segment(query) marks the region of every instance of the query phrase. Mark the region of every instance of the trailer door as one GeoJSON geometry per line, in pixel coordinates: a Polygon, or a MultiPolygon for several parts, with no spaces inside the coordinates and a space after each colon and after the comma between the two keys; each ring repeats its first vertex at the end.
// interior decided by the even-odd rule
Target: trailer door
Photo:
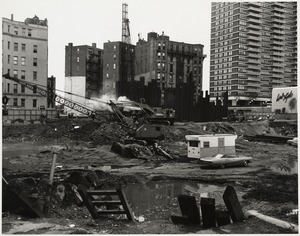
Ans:
{"type": "Polygon", "coordinates": [[[218,138],[218,153],[223,154],[225,153],[225,151],[224,138],[218,138]]]}

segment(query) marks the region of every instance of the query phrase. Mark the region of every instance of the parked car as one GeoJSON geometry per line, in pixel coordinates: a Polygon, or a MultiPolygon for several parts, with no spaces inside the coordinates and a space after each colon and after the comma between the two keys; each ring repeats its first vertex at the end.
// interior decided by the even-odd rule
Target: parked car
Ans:
{"type": "Polygon", "coordinates": [[[289,145],[298,146],[298,138],[296,137],[292,139],[287,141],[287,142],[289,145]]]}
{"type": "Polygon", "coordinates": [[[252,162],[252,157],[243,156],[232,154],[216,154],[210,157],[205,157],[200,159],[200,165],[203,167],[218,167],[222,168],[232,166],[248,166],[249,163],[252,162]]]}

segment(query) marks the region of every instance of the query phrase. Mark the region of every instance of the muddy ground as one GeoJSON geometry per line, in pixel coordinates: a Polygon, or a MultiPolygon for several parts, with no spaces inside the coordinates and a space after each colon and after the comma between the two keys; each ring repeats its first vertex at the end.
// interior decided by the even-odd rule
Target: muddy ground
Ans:
{"type": "MultiPolygon", "coordinates": [[[[139,218],[140,213],[133,212],[137,220],[134,224],[115,216],[104,217],[94,221],[89,212],[76,196],[74,189],[81,183],[88,188],[110,189],[120,186],[124,188],[133,184],[159,183],[169,181],[184,181],[192,183],[213,185],[225,190],[226,186],[234,186],[244,212],[248,210],[256,210],[263,214],[298,225],[298,215],[291,214],[293,209],[298,209],[298,167],[297,156],[298,148],[287,144],[278,144],[258,142],[250,142],[244,139],[242,135],[252,135],[264,133],[286,135],[293,137],[297,137],[297,123],[293,121],[262,121],[238,123],[217,122],[201,123],[177,123],[173,126],[162,126],[165,139],[159,142],[160,146],[171,155],[171,159],[157,153],[150,147],[136,146],[136,155],[123,157],[111,151],[112,142],[122,142],[127,134],[126,129],[120,126],[118,122],[103,122],[87,120],[65,119],[41,124],[32,124],[16,123],[3,125],[3,147],[2,172],[4,177],[15,191],[20,192],[29,198],[38,209],[42,210],[45,204],[48,181],[53,152],[57,152],[57,161],[48,212],[44,218],[30,219],[22,214],[18,209],[9,209],[4,205],[2,211],[2,233],[107,233],[112,234],[143,233],[238,233],[285,233],[289,231],[251,217],[245,221],[211,229],[204,229],[199,226],[174,225],[170,220],[170,216],[175,213],[173,208],[166,212],[164,219],[152,219],[147,216],[147,212],[143,212],[143,218],[139,218]],[[188,134],[204,134],[207,133],[234,133],[238,135],[236,142],[236,153],[253,157],[253,162],[247,167],[239,167],[220,169],[201,169],[198,162],[187,158],[187,147],[184,136],[188,134]],[[71,129],[79,125],[79,129],[71,129]]],[[[198,197],[196,189],[193,194],[198,197]]],[[[170,196],[161,196],[166,198],[170,196]]]]}

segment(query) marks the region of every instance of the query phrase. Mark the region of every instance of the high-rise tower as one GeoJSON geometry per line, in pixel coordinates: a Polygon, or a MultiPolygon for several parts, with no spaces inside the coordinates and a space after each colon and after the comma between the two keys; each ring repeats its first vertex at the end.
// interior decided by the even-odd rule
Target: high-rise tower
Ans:
{"type": "Polygon", "coordinates": [[[210,79],[210,91],[211,99],[221,95],[225,91],[229,91],[229,101],[233,106],[238,105],[242,106],[249,105],[261,105],[271,100],[272,89],[278,87],[297,86],[297,1],[289,1],[287,2],[218,2],[212,3],[211,34],[210,79]]]}

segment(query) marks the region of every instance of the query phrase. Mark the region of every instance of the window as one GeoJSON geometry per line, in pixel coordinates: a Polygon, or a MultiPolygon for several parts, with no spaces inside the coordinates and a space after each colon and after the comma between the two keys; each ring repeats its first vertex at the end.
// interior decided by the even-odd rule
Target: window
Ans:
{"type": "Polygon", "coordinates": [[[28,36],[31,37],[32,35],[32,29],[28,29],[28,36]]]}
{"type": "Polygon", "coordinates": [[[36,81],[37,79],[37,71],[33,71],[33,80],[36,81]]]}
{"type": "Polygon", "coordinates": [[[21,65],[26,65],[26,58],[25,57],[21,57],[21,65]]]}
{"type": "Polygon", "coordinates": [[[13,93],[18,93],[18,86],[19,85],[15,84],[13,86],[13,93]]]}
{"type": "Polygon", "coordinates": [[[8,32],[10,32],[10,25],[8,25],[8,32]]]}
{"type": "Polygon", "coordinates": [[[204,141],[203,144],[204,149],[205,148],[209,148],[210,146],[208,141],[204,141]]]}
{"type": "Polygon", "coordinates": [[[33,93],[37,93],[37,86],[35,85],[33,85],[33,93]]]}
{"type": "Polygon", "coordinates": [[[7,92],[10,93],[10,84],[8,82],[7,87],[7,92]]]}
{"type": "Polygon", "coordinates": [[[22,70],[21,73],[21,79],[24,79],[25,81],[25,70],[22,70]]]}
{"type": "Polygon", "coordinates": [[[8,41],[8,50],[10,50],[10,41],[8,41]]]}
{"type": "Polygon", "coordinates": [[[114,62],[113,66],[113,69],[116,69],[116,64],[114,62]]]}
{"type": "Polygon", "coordinates": [[[33,66],[37,66],[37,58],[33,58],[33,66]]]}
{"type": "Polygon", "coordinates": [[[189,141],[189,146],[192,147],[198,147],[199,141],[189,141]]]}
{"type": "Polygon", "coordinates": [[[26,28],[22,28],[22,35],[26,35],[26,28]]]}
{"type": "Polygon", "coordinates": [[[79,59],[80,60],[78,56],[77,58],[77,62],[79,63],[79,59]]]}
{"type": "Polygon", "coordinates": [[[33,45],[33,53],[37,53],[37,50],[38,46],[37,45],[33,45]]]}
{"type": "Polygon", "coordinates": [[[113,57],[115,61],[116,59],[116,55],[114,53],[113,57]]]}
{"type": "Polygon", "coordinates": [[[116,51],[116,46],[115,44],[113,50],[116,51]]]}
{"type": "Polygon", "coordinates": [[[17,78],[18,76],[18,70],[14,70],[14,77],[17,78]]]}
{"type": "Polygon", "coordinates": [[[77,53],[79,53],[80,49],[78,47],[77,49],[77,53]]]}
{"type": "Polygon", "coordinates": [[[17,35],[18,35],[18,27],[14,27],[14,34],[17,35]]]}
{"type": "Polygon", "coordinates": [[[13,100],[13,106],[18,106],[18,100],[19,99],[15,98],[13,100]]]}
{"type": "Polygon", "coordinates": [[[25,107],[25,99],[21,99],[21,107],[25,107]]]}
{"type": "Polygon", "coordinates": [[[109,78],[109,74],[107,72],[106,77],[108,80],[109,78]]]}
{"type": "Polygon", "coordinates": [[[8,55],[8,59],[7,63],[10,64],[10,55],[8,55]]]}
{"type": "Polygon", "coordinates": [[[14,51],[18,51],[18,43],[14,43],[14,51]]]}
{"type": "Polygon", "coordinates": [[[33,106],[34,108],[37,107],[37,99],[33,99],[33,106]]]}
{"type": "Polygon", "coordinates": [[[78,64],[76,68],[77,70],[78,71],[79,71],[79,67],[78,64]]]}
{"type": "Polygon", "coordinates": [[[21,93],[25,93],[25,85],[21,85],[21,93]]]}

